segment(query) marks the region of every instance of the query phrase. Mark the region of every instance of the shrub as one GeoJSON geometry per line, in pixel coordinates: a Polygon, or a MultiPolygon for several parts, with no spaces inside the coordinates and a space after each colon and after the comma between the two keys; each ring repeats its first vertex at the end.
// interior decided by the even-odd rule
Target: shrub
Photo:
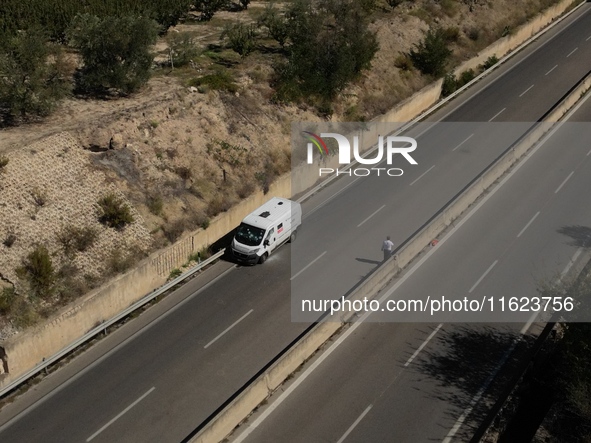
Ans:
{"type": "Polygon", "coordinates": [[[153,21],[145,17],[124,16],[120,17],[107,17],[101,18],[87,14],[77,15],[69,31],[70,42],[81,53],[83,65],[77,78],[77,85],[81,91],[92,94],[102,95],[112,89],[120,93],[127,94],[138,90],[149,78],[154,56],[149,49],[156,41],[159,26],[153,21]]]}
{"type": "Polygon", "coordinates": [[[183,166],[179,166],[174,169],[175,172],[181,179],[186,180],[190,179],[192,176],[192,171],[190,168],[183,166]]]}
{"type": "Polygon", "coordinates": [[[17,295],[13,287],[4,287],[0,293],[0,314],[5,315],[9,314],[13,308],[17,297],[17,295]]]}
{"type": "Polygon", "coordinates": [[[221,35],[221,39],[227,39],[230,48],[244,58],[254,51],[256,47],[257,38],[256,25],[252,24],[237,23],[235,24],[226,26],[221,35]]]}
{"type": "Polygon", "coordinates": [[[475,41],[479,40],[480,36],[480,29],[476,27],[471,27],[468,31],[467,35],[470,40],[475,41]]]}
{"type": "Polygon", "coordinates": [[[15,234],[10,229],[3,242],[4,246],[8,247],[9,248],[16,242],[17,238],[15,234]]]}
{"type": "Polygon", "coordinates": [[[224,181],[225,179],[225,165],[229,165],[231,167],[236,167],[242,165],[247,149],[239,145],[234,145],[222,140],[216,139],[206,145],[206,151],[224,172],[224,181]]]}
{"type": "Polygon", "coordinates": [[[94,228],[89,226],[87,227],[77,227],[73,225],[67,225],[58,234],[58,241],[61,245],[66,255],[69,256],[75,252],[84,252],[93,245],[98,237],[98,231],[94,228]]]}
{"type": "Polygon", "coordinates": [[[30,29],[26,31],[22,31],[3,42],[4,50],[0,49],[0,125],[14,125],[27,118],[45,116],[51,113],[57,105],[69,92],[69,84],[62,52],[57,45],[51,45],[47,43],[45,35],[41,32],[30,29]]]}
{"type": "Polygon", "coordinates": [[[448,27],[443,29],[442,31],[444,38],[447,42],[456,42],[459,38],[459,34],[460,32],[458,27],[452,26],[453,27],[448,27]]]}
{"type": "Polygon", "coordinates": [[[47,201],[47,196],[46,192],[36,187],[31,190],[31,195],[36,205],[41,207],[45,205],[47,201]]]}
{"type": "Polygon", "coordinates": [[[151,195],[147,197],[147,199],[146,204],[150,212],[155,215],[158,216],[162,215],[163,205],[163,200],[161,196],[159,195],[151,195]]]}
{"type": "Polygon", "coordinates": [[[120,249],[113,249],[107,260],[107,268],[111,273],[115,274],[122,273],[132,267],[137,260],[136,253],[134,252],[130,252],[125,255],[120,249]]]}
{"type": "Polygon", "coordinates": [[[132,223],[134,220],[129,207],[118,197],[115,194],[111,193],[99,199],[98,204],[99,207],[98,216],[99,221],[107,226],[117,229],[121,229],[128,224],[132,223]]]}
{"type": "Polygon", "coordinates": [[[480,64],[479,68],[481,71],[482,72],[490,68],[496,64],[497,64],[499,60],[498,59],[496,55],[491,55],[481,66],[480,64]]]}
{"type": "Polygon", "coordinates": [[[448,96],[454,92],[458,89],[457,81],[454,74],[453,73],[449,73],[445,75],[442,86],[442,96],[444,97],[448,96]]]}
{"type": "Polygon", "coordinates": [[[180,269],[176,268],[174,268],[170,273],[168,278],[167,281],[173,280],[178,277],[182,274],[182,271],[180,269]]]}
{"type": "Polygon", "coordinates": [[[189,261],[193,261],[199,263],[204,260],[212,256],[212,252],[209,247],[210,246],[203,246],[200,250],[194,253],[189,256],[189,261]]]}
{"type": "Polygon", "coordinates": [[[400,53],[396,58],[394,62],[394,66],[404,71],[409,71],[413,68],[413,64],[411,59],[409,55],[405,53],[400,53]]]}
{"type": "Polygon", "coordinates": [[[473,69],[469,69],[467,70],[462,72],[458,81],[459,83],[458,87],[461,87],[465,85],[471,81],[476,77],[476,75],[473,69]]]}
{"type": "Polygon", "coordinates": [[[434,77],[439,77],[443,75],[448,58],[451,54],[451,50],[447,46],[445,35],[441,28],[429,29],[424,38],[421,42],[415,45],[416,49],[413,49],[408,53],[415,67],[420,70],[423,74],[430,75],[434,77]]]}
{"type": "Polygon", "coordinates": [[[196,45],[193,36],[187,32],[173,33],[169,36],[169,45],[172,65],[175,67],[180,67],[185,66],[198,57],[200,52],[196,45]]]}
{"type": "Polygon", "coordinates": [[[0,173],[2,173],[5,169],[9,162],[9,158],[6,156],[0,156],[0,173]]]}
{"type": "Polygon", "coordinates": [[[234,81],[232,77],[226,70],[221,70],[198,78],[191,79],[189,82],[189,86],[194,86],[200,88],[206,86],[212,89],[217,90],[221,90],[229,92],[234,93],[238,91],[238,85],[234,81]]]}
{"type": "Polygon", "coordinates": [[[47,299],[53,295],[56,276],[51,258],[47,249],[45,246],[37,245],[33,251],[29,253],[25,259],[23,259],[22,266],[16,269],[18,277],[28,282],[32,293],[36,298],[47,299]]]}

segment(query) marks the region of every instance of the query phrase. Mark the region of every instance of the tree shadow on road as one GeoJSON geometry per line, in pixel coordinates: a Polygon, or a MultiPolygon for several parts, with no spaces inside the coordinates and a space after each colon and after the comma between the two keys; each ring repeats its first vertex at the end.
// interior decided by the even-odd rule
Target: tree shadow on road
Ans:
{"type": "Polygon", "coordinates": [[[591,247],[591,228],[586,226],[578,225],[574,225],[572,226],[565,226],[558,229],[557,232],[571,238],[570,245],[577,247],[582,247],[586,248],[591,247]]]}
{"type": "MultiPolygon", "coordinates": [[[[517,357],[531,345],[531,339],[522,337],[514,329],[510,329],[507,325],[489,326],[478,324],[459,326],[441,331],[435,336],[431,351],[423,351],[413,366],[418,375],[434,380],[438,386],[434,393],[428,393],[449,405],[448,417],[453,424],[467,408],[472,408],[464,425],[456,436],[461,441],[469,441],[480,422],[487,416],[491,406],[506,388],[517,366],[517,357]]],[[[447,430],[450,427],[441,423],[447,430]]]]}

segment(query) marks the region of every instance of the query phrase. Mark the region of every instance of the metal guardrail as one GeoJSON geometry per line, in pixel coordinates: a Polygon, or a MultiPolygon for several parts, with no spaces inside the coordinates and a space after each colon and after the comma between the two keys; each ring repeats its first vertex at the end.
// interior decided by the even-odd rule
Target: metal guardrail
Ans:
{"type": "Polygon", "coordinates": [[[189,277],[200,271],[204,267],[222,257],[225,251],[221,250],[215,254],[161,287],[146,295],[115,316],[108,320],[103,322],[69,345],[50,357],[44,360],[33,368],[16,379],[1,390],[0,391],[0,398],[16,388],[21,384],[33,377],[51,365],[55,363],[111,326],[117,323],[135,311],[141,308],[156,298],[177,285],[189,277]]]}

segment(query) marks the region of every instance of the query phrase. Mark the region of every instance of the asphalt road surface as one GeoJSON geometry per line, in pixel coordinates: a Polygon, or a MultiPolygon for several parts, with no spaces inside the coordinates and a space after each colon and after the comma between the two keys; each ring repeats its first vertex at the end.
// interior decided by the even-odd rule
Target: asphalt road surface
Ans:
{"type": "MultiPolygon", "coordinates": [[[[305,223],[292,252],[290,245],[282,248],[261,267],[234,267],[221,263],[217,269],[226,273],[198,291],[198,281],[191,282],[171,298],[180,304],[154,308],[154,312],[167,311],[164,316],[144,315],[118,330],[119,343],[111,350],[105,345],[98,346],[36,386],[34,390],[0,411],[0,440],[14,442],[63,442],[76,441],[115,442],[178,442],[300,333],[308,325],[291,322],[290,289],[331,296],[343,294],[375,267],[381,256],[379,248],[385,235],[390,234],[396,244],[400,244],[507,147],[519,131],[532,125],[507,123],[494,143],[482,144],[493,126],[461,124],[463,133],[453,128],[460,123],[446,123],[422,134],[416,154],[418,165],[405,168],[405,174],[389,182],[374,179],[350,178],[341,179],[309,199],[304,206],[305,223]]],[[[431,121],[460,122],[525,122],[537,120],[577,81],[591,69],[591,12],[588,4],[581,10],[445,108],[430,117],[431,121]]],[[[408,337],[400,340],[415,340],[411,327],[408,337]]]]}
{"type": "MultiPolygon", "coordinates": [[[[347,331],[348,339],[334,343],[288,387],[277,393],[268,406],[237,431],[233,442],[384,442],[469,441],[494,397],[496,377],[515,363],[514,354],[523,349],[539,329],[532,323],[545,313],[531,310],[521,313],[522,322],[496,325],[503,317],[500,312],[489,313],[476,324],[448,323],[445,318],[419,314],[424,322],[432,318],[436,323],[411,324],[392,322],[397,316],[380,312],[369,322],[355,324],[347,331]]],[[[427,294],[454,299],[467,296],[471,299],[510,297],[537,297],[540,283],[551,281],[582,265],[576,258],[584,255],[591,245],[591,206],[585,203],[591,183],[591,123],[565,123],[495,191],[436,246],[427,259],[416,264],[385,293],[390,299],[425,298],[427,294]]],[[[580,121],[591,114],[591,98],[587,100],[571,120],[580,121]]],[[[459,317],[449,315],[451,321],[459,317]]]]}

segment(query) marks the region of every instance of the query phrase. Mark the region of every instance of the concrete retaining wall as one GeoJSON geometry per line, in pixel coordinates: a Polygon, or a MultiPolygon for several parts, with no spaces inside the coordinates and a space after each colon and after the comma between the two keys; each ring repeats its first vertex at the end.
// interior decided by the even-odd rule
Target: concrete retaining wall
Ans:
{"type": "Polygon", "coordinates": [[[291,193],[291,181],[289,176],[284,176],[272,184],[267,195],[257,192],[226,212],[213,219],[208,229],[195,232],[162,251],[157,252],[141,262],[134,269],[116,277],[106,285],[91,292],[62,310],[40,325],[17,335],[0,344],[5,349],[7,362],[8,372],[0,374],[0,389],[6,386],[23,374],[78,339],[87,332],[107,320],[113,317],[143,297],[164,284],[172,269],[179,267],[188,261],[188,256],[224,236],[238,225],[244,217],[269,199],[269,195],[289,197],[291,193]]]}

